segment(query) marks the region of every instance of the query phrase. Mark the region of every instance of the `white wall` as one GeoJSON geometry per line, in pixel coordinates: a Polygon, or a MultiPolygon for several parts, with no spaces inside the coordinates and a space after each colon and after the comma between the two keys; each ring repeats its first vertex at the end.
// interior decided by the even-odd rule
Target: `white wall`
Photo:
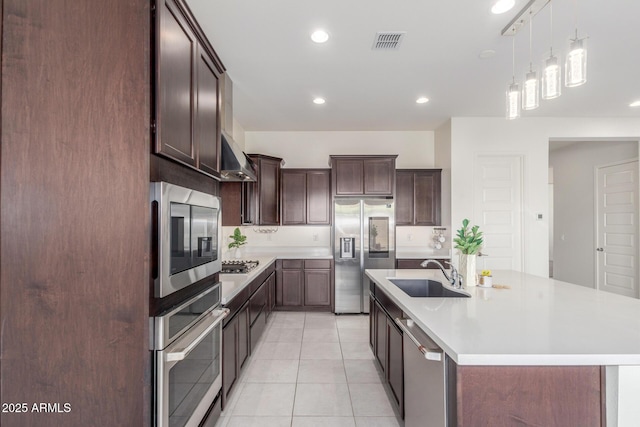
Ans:
{"type": "MultiPolygon", "coordinates": [[[[272,227],[266,226],[262,227],[244,226],[240,227],[242,234],[247,235],[247,243],[244,247],[249,253],[253,249],[266,248],[280,248],[284,250],[295,250],[296,247],[313,248],[331,248],[331,226],[290,226],[272,227]],[[263,233],[259,232],[260,228],[265,229],[277,229],[272,233],[263,233]]],[[[223,257],[232,258],[227,245],[232,241],[230,237],[236,227],[230,226],[224,226],[222,230],[223,257]]]]}
{"type": "Polygon", "coordinates": [[[554,221],[555,225],[553,246],[554,250],[554,278],[560,280],[585,286],[595,288],[595,186],[596,180],[594,168],[599,165],[605,165],[618,161],[632,159],[638,157],[638,144],[630,141],[584,141],[549,152],[549,164],[554,169],[554,221]]]}
{"type": "Polygon", "coordinates": [[[473,223],[473,175],[474,159],[477,154],[511,154],[523,156],[524,162],[523,175],[523,186],[524,272],[548,277],[549,244],[548,203],[548,147],[550,139],[594,140],[600,138],[633,138],[640,141],[640,120],[636,118],[525,118],[511,121],[500,118],[467,118],[453,117],[451,123],[451,157],[452,229],[457,229],[463,218],[469,217],[473,223]],[[534,220],[537,212],[545,213],[545,218],[541,221],[534,220]]]}
{"type": "Polygon", "coordinates": [[[329,168],[329,155],[337,155],[356,154],[360,155],[381,154],[399,154],[396,163],[396,168],[434,168],[434,133],[430,131],[343,131],[329,132],[325,131],[311,132],[254,132],[246,131],[245,136],[245,153],[257,153],[284,158],[286,168],[329,168]]]}

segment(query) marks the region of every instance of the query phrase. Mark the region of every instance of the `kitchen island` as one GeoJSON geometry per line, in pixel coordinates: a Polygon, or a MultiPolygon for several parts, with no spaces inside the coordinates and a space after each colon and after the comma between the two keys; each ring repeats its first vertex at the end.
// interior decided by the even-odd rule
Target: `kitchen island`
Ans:
{"type": "MultiPolygon", "coordinates": [[[[446,353],[457,375],[458,397],[457,414],[458,425],[471,425],[465,410],[474,405],[475,413],[485,404],[496,409],[496,403],[520,405],[512,390],[508,391],[510,380],[519,379],[521,389],[540,378],[539,387],[559,387],[556,391],[542,390],[543,395],[551,396],[555,393],[568,398],[546,404],[561,406],[585,404],[578,396],[582,391],[587,396],[591,395],[593,405],[602,399],[600,414],[602,420],[594,420],[588,425],[604,425],[605,416],[611,426],[618,421],[618,413],[626,416],[635,409],[623,407],[630,397],[639,398],[633,387],[621,388],[617,383],[619,369],[628,368],[635,376],[640,365],[640,300],[620,296],[554,280],[511,271],[494,271],[493,283],[511,286],[507,289],[473,287],[466,289],[471,298],[412,298],[387,279],[429,278],[448,284],[439,270],[367,270],[367,275],[375,285],[375,292],[380,292],[394,304],[446,353]],[[467,387],[473,387],[474,401],[460,401],[466,391],[459,388],[465,378],[467,387]],[[589,390],[576,390],[579,384],[588,384],[589,390]],[[564,384],[556,380],[570,371],[564,384]],[[502,399],[516,399],[507,403],[502,399]],[[557,382],[553,386],[547,380],[557,382]]],[[[544,412],[546,408],[537,408],[533,402],[533,412],[544,412]]],[[[543,425],[560,425],[550,420],[543,420],[543,425]]],[[[584,413],[590,409],[585,407],[575,410],[584,413]]],[[[591,419],[599,408],[591,408],[591,419]]],[[[621,418],[619,426],[625,425],[621,418]]]]}

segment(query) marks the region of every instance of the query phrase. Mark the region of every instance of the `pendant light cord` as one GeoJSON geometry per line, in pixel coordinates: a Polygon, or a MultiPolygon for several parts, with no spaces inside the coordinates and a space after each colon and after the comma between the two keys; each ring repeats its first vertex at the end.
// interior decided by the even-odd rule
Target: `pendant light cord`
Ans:
{"type": "Polygon", "coordinates": [[[549,1],[550,15],[550,57],[554,56],[553,55],[553,46],[552,48],[553,42],[553,4],[551,0],[549,1]]]}
{"type": "Polygon", "coordinates": [[[532,64],[532,47],[533,27],[533,17],[532,10],[529,11],[530,17],[529,21],[530,31],[530,38],[529,42],[530,54],[530,71],[533,71],[532,64]]]}
{"type": "Polygon", "coordinates": [[[574,12],[575,18],[574,16],[575,22],[575,39],[578,40],[578,0],[574,0],[574,12]]]}
{"type": "Polygon", "coordinates": [[[515,28],[514,30],[514,34],[512,38],[512,76],[513,82],[515,85],[515,28]]]}

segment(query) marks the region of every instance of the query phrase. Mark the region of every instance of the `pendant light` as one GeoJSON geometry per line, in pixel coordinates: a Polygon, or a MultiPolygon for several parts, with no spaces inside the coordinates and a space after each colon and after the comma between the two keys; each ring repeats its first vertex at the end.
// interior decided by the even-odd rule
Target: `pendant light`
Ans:
{"type": "Polygon", "coordinates": [[[575,38],[570,39],[569,53],[567,54],[565,66],[565,86],[570,87],[575,87],[585,84],[587,79],[587,61],[586,38],[578,39],[577,10],[577,0],[575,0],[575,19],[576,25],[575,34],[575,38]]]}
{"type": "Polygon", "coordinates": [[[539,97],[537,73],[533,70],[532,59],[532,45],[533,23],[533,18],[531,10],[529,23],[530,33],[529,48],[530,52],[530,68],[528,73],[526,73],[523,87],[522,100],[522,110],[532,110],[539,107],[539,97]]]}
{"type": "Polygon", "coordinates": [[[550,10],[550,40],[551,44],[549,57],[543,62],[543,69],[541,81],[541,95],[542,99],[547,100],[556,98],[561,95],[561,67],[557,58],[553,53],[553,3],[550,2],[549,6],[550,10]]]}
{"type": "Polygon", "coordinates": [[[512,78],[512,82],[508,86],[506,94],[506,119],[512,120],[520,117],[521,113],[520,93],[519,86],[515,80],[515,34],[512,40],[513,62],[512,71],[513,69],[512,78]]]}

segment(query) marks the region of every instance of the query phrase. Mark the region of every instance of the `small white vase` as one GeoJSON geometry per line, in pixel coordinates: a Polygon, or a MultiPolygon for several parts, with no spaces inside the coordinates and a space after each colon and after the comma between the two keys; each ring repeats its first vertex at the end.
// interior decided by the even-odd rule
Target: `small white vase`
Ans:
{"type": "Polygon", "coordinates": [[[234,258],[237,259],[241,259],[242,257],[241,249],[240,247],[236,247],[234,251],[234,258]]]}
{"type": "Polygon", "coordinates": [[[476,286],[476,255],[460,254],[458,272],[463,276],[463,280],[464,286],[469,287],[476,286]]]}

